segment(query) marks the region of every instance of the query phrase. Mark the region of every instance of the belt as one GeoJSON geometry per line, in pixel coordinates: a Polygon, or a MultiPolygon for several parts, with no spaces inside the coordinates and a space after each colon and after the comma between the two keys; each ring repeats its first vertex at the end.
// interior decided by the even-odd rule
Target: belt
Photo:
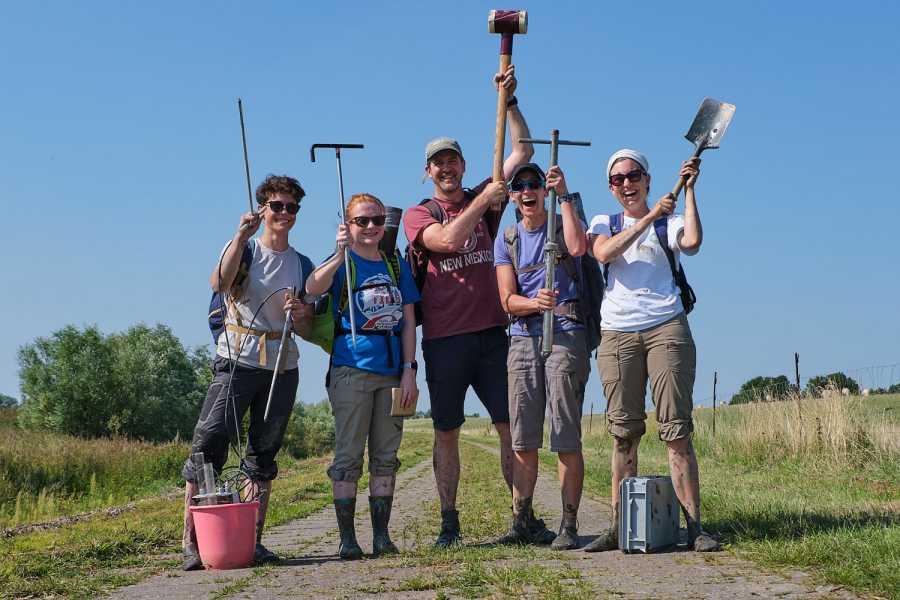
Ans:
{"type": "Polygon", "coordinates": [[[242,335],[248,335],[255,336],[260,339],[259,348],[259,365],[264,368],[267,364],[266,342],[271,341],[280,341],[282,336],[282,331],[271,331],[247,328],[236,324],[226,324],[226,330],[236,334],[235,345],[235,357],[237,358],[241,347],[242,335]]]}

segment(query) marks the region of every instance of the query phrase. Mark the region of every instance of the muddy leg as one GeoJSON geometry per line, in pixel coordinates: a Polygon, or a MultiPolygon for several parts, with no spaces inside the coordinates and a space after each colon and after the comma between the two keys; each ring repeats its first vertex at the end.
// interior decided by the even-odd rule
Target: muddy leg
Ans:
{"type": "MultiPolygon", "coordinates": [[[[500,445],[501,471],[507,486],[512,494],[514,483],[514,460],[511,439],[510,427],[508,423],[498,423],[494,425],[500,440],[500,445]]],[[[532,492],[534,486],[532,484],[532,492]]]]}
{"type": "Polygon", "coordinates": [[[460,475],[459,439],[460,428],[449,431],[434,430],[433,466],[442,512],[456,509],[456,498],[460,475]]]}

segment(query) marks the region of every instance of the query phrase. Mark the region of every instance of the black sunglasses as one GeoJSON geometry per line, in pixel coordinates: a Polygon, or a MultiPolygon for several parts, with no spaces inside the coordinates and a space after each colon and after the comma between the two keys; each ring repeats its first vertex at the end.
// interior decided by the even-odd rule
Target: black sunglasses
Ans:
{"type": "Polygon", "coordinates": [[[348,220],[348,222],[356,225],[362,228],[367,228],[370,222],[377,227],[384,226],[386,219],[385,215],[379,215],[375,216],[359,216],[348,220]]]}
{"type": "Polygon", "coordinates": [[[513,192],[521,192],[525,190],[536,190],[544,188],[544,181],[537,179],[539,180],[516,180],[509,185],[509,190],[513,192]]]}
{"type": "Polygon", "coordinates": [[[636,169],[624,174],[617,174],[609,176],[609,182],[612,186],[617,187],[623,185],[626,178],[627,178],[629,182],[635,183],[641,180],[641,179],[645,172],[641,169],[636,169]]]}
{"type": "Polygon", "coordinates": [[[295,215],[300,209],[299,203],[286,203],[279,201],[270,201],[265,204],[273,213],[280,213],[284,211],[291,215],[295,215]]]}

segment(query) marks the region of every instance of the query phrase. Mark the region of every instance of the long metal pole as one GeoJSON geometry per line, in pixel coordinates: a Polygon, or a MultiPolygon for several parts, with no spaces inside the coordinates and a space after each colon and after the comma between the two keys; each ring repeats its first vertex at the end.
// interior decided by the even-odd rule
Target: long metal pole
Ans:
{"type": "Polygon", "coordinates": [[[246,139],[242,101],[239,97],[238,99],[238,104],[240,120],[242,142],[245,167],[246,180],[250,212],[253,213],[253,197],[252,193],[247,144],[246,139]]]}
{"type": "Polygon", "coordinates": [[[285,359],[285,352],[290,333],[290,328],[292,324],[292,319],[290,311],[286,311],[285,320],[280,340],[279,349],[271,382],[264,414],[264,422],[267,422],[274,393],[277,377],[285,359]]]}
{"type": "MultiPolygon", "coordinates": [[[[351,337],[354,348],[356,347],[356,326],[354,305],[355,303],[354,292],[352,288],[349,248],[344,247],[344,259],[346,282],[348,293],[348,306],[351,329],[351,337]]],[[[344,191],[342,175],[341,154],[340,148],[335,148],[339,187],[340,209],[341,220],[346,226],[344,191]]]]}
{"type": "MultiPolygon", "coordinates": [[[[555,272],[559,253],[559,249],[556,238],[556,210],[557,194],[555,188],[550,190],[545,243],[544,247],[545,263],[545,288],[552,292],[555,287],[555,272]]],[[[552,309],[544,312],[543,319],[542,356],[546,360],[552,352],[554,337],[554,323],[555,313],[552,309]]],[[[551,155],[548,171],[558,164],[558,152],[559,130],[553,129],[551,133],[550,151],[551,155]]]]}

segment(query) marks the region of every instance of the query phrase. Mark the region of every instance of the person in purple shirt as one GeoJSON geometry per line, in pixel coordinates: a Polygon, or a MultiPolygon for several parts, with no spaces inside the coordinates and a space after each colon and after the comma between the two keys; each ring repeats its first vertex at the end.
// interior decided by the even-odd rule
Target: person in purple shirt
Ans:
{"type": "Polygon", "coordinates": [[[551,168],[546,177],[538,164],[528,163],[516,168],[509,180],[510,199],[515,204],[522,219],[497,238],[494,249],[496,273],[502,306],[513,319],[507,363],[509,408],[513,452],[513,520],[509,531],[499,543],[551,543],[552,548],[561,550],[578,548],[577,514],[582,492],[584,469],[581,440],[582,403],[590,370],[589,355],[582,316],[584,307],[579,306],[577,277],[581,274],[580,258],[587,250],[586,229],[571,201],[577,195],[568,193],[563,172],[558,166],[551,168]],[[558,535],[539,535],[528,527],[538,469],[538,449],[542,447],[544,415],[548,407],[550,417],[550,449],[558,455],[563,513],[558,535]],[[545,289],[544,248],[547,236],[547,211],[545,199],[548,189],[556,189],[560,203],[557,238],[563,257],[557,264],[555,273],[556,289],[545,289]],[[547,311],[554,312],[554,337],[551,355],[545,359],[541,355],[543,314],[547,311]]]}

